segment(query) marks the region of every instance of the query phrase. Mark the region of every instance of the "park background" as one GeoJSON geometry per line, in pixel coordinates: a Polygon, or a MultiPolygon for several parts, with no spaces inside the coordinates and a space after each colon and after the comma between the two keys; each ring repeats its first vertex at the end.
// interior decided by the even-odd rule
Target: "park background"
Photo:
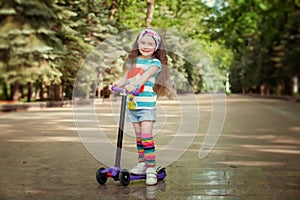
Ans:
{"type": "MultiPolygon", "coordinates": [[[[225,83],[228,77],[230,82],[230,89],[227,93],[257,94],[271,96],[284,96],[297,97],[299,85],[298,80],[300,72],[299,63],[300,39],[300,4],[298,0],[283,1],[279,0],[270,1],[252,0],[202,0],[192,1],[174,0],[146,1],[132,0],[5,0],[0,2],[0,99],[14,102],[51,101],[68,100],[72,99],[72,92],[77,73],[89,53],[104,41],[122,32],[137,28],[156,27],[180,33],[198,44],[210,57],[214,66],[218,71],[219,77],[225,83]]],[[[83,86],[83,93],[87,98],[92,94],[105,96],[103,88],[121,76],[123,57],[116,60],[109,66],[99,66],[95,72],[99,80],[91,80],[83,86]]],[[[197,70],[190,61],[170,52],[169,57],[170,68],[181,73],[192,87],[195,93],[209,92],[203,78],[205,71],[197,70]]],[[[171,38],[166,38],[167,44],[180,52],[184,38],[179,42],[171,38]]],[[[191,57],[197,57],[197,51],[190,50],[191,57]]],[[[185,92],[178,82],[177,91],[185,92]]]]}

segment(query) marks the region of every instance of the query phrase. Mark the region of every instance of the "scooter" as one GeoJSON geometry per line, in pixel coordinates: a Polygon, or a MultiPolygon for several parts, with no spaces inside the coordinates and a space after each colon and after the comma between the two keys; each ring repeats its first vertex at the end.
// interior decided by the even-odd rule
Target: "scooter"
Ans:
{"type": "MultiPolygon", "coordinates": [[[[121,185],[126,186],[131,182],[129,181],[144,179],[146,179],[146,174],[143,174],[139,175],[130,173],[127,169],[121,169],[120,165],[121,157],[122,146],[123,136],[124,125],[125,113],[127,96],[129,93],[124,89],[113,86],[112,85],[111,90],[116,92],[120,92],[121,96],[122,96],[121,103],[121,107],[119,125],[117,143],[116,155],[115,160],[115,165],[112,167],[106,168],[102,167],[97,170],[96,173],[96,179],[99,184],[104,185],[106,182],[108,178],[113,178],[115,182],[116,181],[120,181],[121,185]]],[[[156,168],[157,174],[157,180],[160,181],[164,179],[167,175],[164,167],[158,167],[156,168]]],[[[136,90],[131,93],[135,96],[139,96],[139,90],[136,90]]]]}

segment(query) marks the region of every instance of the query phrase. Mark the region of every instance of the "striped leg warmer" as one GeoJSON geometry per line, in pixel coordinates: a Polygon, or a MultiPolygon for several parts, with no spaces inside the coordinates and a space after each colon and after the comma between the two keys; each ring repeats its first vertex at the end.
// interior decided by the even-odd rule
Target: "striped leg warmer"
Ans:
{"type": "Polygon", "coordinates": [[[145,163],[147,168],[151,167],[155,167],[156,163],[155,148],[153,137],[151,132],[150,134],[143,134],[142,137],[142,141],[144,149],[144,153],[145,163]]]}
{"type": "Polygon", "coordinates": [[[139,163],[144,162],[145,162],[144,153],[144,149],[141,136],[141,133],[136,133],[136,142],[138,154],[138,159],[139,163]]]}

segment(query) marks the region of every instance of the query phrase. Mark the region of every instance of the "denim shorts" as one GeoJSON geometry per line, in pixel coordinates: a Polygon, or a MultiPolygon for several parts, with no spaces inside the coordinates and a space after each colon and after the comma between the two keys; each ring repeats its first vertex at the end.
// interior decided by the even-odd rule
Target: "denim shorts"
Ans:
{"type": "Polygon", "coordinates": [[[128,110],[127,113],[127,121],[130,122],[134,122],[151,121],[156,121],[156,109],[139,109],[137,110],[128,110]]]}

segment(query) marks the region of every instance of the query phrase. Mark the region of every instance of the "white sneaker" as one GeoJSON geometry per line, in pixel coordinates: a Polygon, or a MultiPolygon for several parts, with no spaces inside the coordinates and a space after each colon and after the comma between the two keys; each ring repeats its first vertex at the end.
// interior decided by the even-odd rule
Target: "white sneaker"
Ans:
{"type": "Polygon", "coordinates": [[[157,182],[157,173],[155,168],[147,168],[146,173],[146,185],[155,185],[157,182]]]}
{"type": "Polygon", "coordinates": [[[130,173],[139,175],[147,173],[146,172],[146,167],[144,162],[142,162],[140,163],[129,171],[130,173]]]}

